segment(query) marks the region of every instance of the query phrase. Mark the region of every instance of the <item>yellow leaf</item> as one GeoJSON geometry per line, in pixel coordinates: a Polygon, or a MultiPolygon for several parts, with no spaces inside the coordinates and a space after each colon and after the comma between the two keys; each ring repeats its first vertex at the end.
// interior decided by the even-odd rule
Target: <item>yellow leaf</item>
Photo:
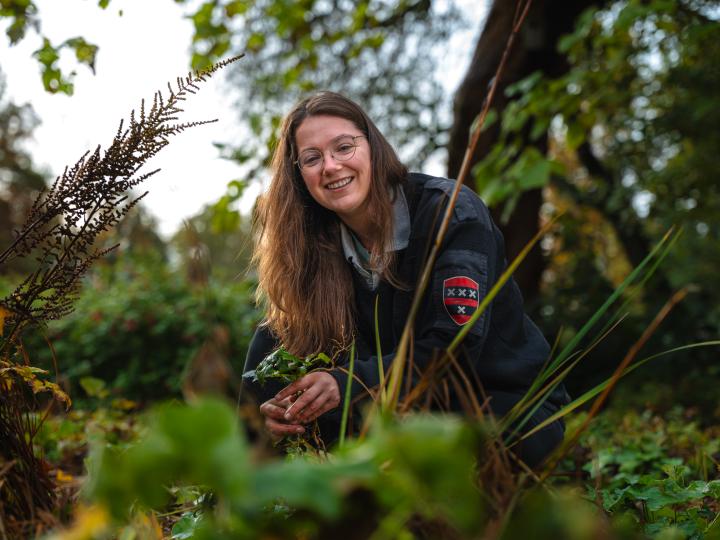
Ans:
{"type": "Polygon", "coordinates": [[[71,527],[50,537],[50,540],[92,540],[100,536],[108,527],[110,523],[109,515],[106,509],[101,506],[94,505],[88,507],[84,506],[80,506],[77,511],[75,521],[71,527]]]}
{"type": "Polygon", "coordinates": [[[69,483],[73,481],[74,479],[75,478],[71,475],[66,473],[60,469],[58,469],[56,473],[56,478],[59,483],[69,483]]]}
{"type": "Polygon", "coordinates": [[[140,538],[144,538],[158,540],[162,540],[163,536],[162,529],[154,514],[150,513],[151,514],[141,514],[135,517],[135,529],[138,533],[140,538]]]}
{"type": "Polygon", "coordinates": [[[112,400],[111,404],[112,408],[127,411],[137,408],[138,404],[134,401],[123,398],[117,398],[112,400]]]}

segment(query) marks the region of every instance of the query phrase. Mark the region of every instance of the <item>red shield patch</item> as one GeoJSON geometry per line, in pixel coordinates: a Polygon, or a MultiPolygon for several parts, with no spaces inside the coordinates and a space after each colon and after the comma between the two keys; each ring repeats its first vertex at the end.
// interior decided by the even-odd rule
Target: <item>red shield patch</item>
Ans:
{"type": "Polygon", "coordinates": [[[466,276],[457,276],[443,280],[443,303],[448,314],[455,323],[461,326],[467,323],[476,310],[479,304],[479,287],[477,282],[466,276]]]}

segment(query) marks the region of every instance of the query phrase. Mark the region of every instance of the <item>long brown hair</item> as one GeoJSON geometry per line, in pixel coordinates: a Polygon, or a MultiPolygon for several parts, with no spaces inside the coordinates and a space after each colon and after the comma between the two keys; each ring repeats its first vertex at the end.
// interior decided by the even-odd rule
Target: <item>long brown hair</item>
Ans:
{"type": "Polygon", "coordinates": [[[266,323],[285,348],[294,354],[302,356],[322,351],[332,354],[347,346],[355,333],[352,270],[344,258],[341,242],[339,217],[316,202],[309,193],[295,161],[297,154],[295,134],[301,123],[310,116],[325,115],[339,117],[350,121],[366,136],[370,147],[371,171],[368,212],[371,222],[370,238],[372,242],[371,265],[383,279],[393,282],[394,253],[390,250],[393,238],[393,195],[406,178],[407,171],[388,142],[360,106],[340,94],[322,91],[299,102],[284,119],[272,162],[272,179],[267,193],[258,200],[256,219],[256,239],[253,257],[259,276],[258,299],[266,309],[266,323]]]}

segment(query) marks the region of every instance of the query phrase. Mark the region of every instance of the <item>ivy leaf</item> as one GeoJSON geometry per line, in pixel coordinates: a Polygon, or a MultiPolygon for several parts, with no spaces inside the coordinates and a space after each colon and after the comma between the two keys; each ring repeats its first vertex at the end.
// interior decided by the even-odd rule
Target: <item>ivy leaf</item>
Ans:
{"type": "Polygon", "coordinates": [[[2,0],[0,3],[0,18],[10,18],[12,21],[6,31],[8,37],[12,46],[24,38],[29,25],[33,25],[37,31],[39,24],[35,17],[37,9],[34,3],[30,0],[2,0]]]}
{"type": "Polygon", "coordinates": [[[288,384],[300,378],[309,372],[313,370],[332,363],[332,361],[325,353],[320,353],[303,358],[298,357],[281,348],[279,348],[263,359],[253,371],[249,371],[243,374],[243,378],[248,379],[263,384],[270,379],[276,379],[285,384],[288,384]]]}
{"type": "Polygon", "coordinates": [[[27,18],[23,16],[17,16],[9,26],[6,32],[7,35],[10,40],[10,44],[13,45],[23,39],[25,35],[28,22],[27,18]]]}
{"type": "Polygon", "coordinates": [[[44,38],[42,47],[34,52],[33,54],[42,65],[48,67],[52,66],[59,58],[58,48],[54,47],[47,38],[44,38]]]}
{"type": "Polygon", "coordinates": [[[147,436],[126,451],[109,447],[100,441],[93,445],[89,461],[90,478],[86,486],[88,495],[105,504],[116,519],[124,517],[132,504],[148,507],[157,507],[166,503],[170,495],[167,485],[181,483],[212,486],[218,496],[244,502],[249,496],[250,472],[248,449],[244,436],[240,431],[236,413],[224,403],[216,400],[202,400],[192,405],[167,404],[155,408],[149,417],[147,436]]]}

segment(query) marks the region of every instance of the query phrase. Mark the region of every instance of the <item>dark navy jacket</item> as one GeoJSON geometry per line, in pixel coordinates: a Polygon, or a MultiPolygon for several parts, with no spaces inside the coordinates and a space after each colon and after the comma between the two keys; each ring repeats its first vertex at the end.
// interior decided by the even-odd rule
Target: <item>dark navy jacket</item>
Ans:
{"type": "MultiPolygon", "coordinates": [[[[477,304],[487,293],[507,266],[502,235],[493,222],[488,209],[474,192],[463,186],[460,192],[414,327],[413,364],[422,369],[450,343],[477,304]]],[[[357,273],[353,271],[357,324],[355,373],[370,389],[379,383],[373,316],[375,297],[379,294],[378,325],[386,374],[393,358],[411,305],[415,287],[443,215],[455,181],[412,173],[403,187],[411,219],[410,235],[407,247],[397,252],[396,276],[409,290],[399,290],[383,280],[373,292],[357,273]]],[[[524,312],[521,293],[515,281],[510,279],[471,329],[456,355],[471,380],[479,380],[486,392],[497,391],[520,395],[525,392],[549,357],[550,347],[540,331],[524,312]]],[[[260,328],[251,345],[245,371],[252,369],[276,345],[267,330],[260,328]]],[[[559,386],[547,401],[553,409],[566,403],[568,399],[564,387],[559,386]]],[[[343,395],[348,376],[339,370],[332,370],[343,395]]],[[[271,397],[279,388],[254,389],[261,399],[271,397]]],[[[353,398],[359,397],[366,391],[355,381],[352,388],[353,398]]]]}

